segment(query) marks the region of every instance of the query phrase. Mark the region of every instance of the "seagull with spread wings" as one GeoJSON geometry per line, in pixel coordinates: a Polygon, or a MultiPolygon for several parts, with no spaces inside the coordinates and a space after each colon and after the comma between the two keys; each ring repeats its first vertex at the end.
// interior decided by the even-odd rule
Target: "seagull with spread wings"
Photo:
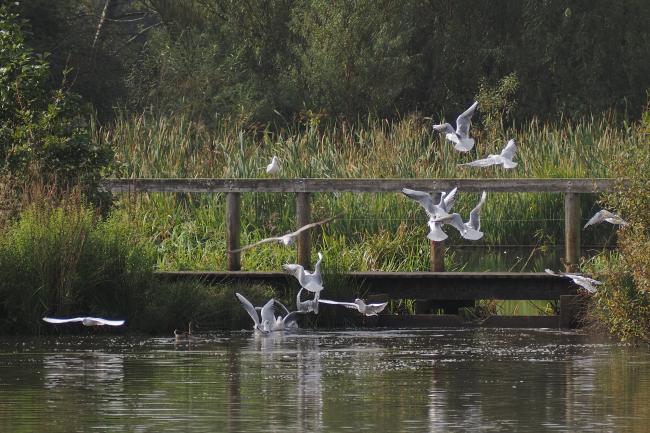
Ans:
{"type": "Polygon", "coordinates": [[[484,167],[495,165],[502,165],[506,169],[517,167],[517,163],[513,161],[514,155],[517,148],[515,140],[510,139],[500,154],[489,154],[487,158],[481,159],[463,164],[458,164],[461,166],[484,167]]]}
{"type": "Polygon", "coordinates": [[[296,264],[284,264],[283,269],[292,275],[297,278],[302,288],[315,293],[323,290],[323,283],[321,273],[321,264],[323,257],[322,253],[318,252],[318,260],[315,265],[313,272],[306,271],[302,265],[296,264]]]}
{"type": "Polygon", "coordinates": [[[234,293],[254,323],[254,329],[265,334],[274,331],[282,331],[286,329],[293,329],[297,328],[296,316],[296,312],[289,312],[284,305],[275,299],[271,299],[262,307],[254,307],[242,294],[234,293]],[[280,316],[275,317],[274,310],[274,306],[276,303],[282,306],[287,313],[284,317],[280,316]],[[258,316],[258,309],[260,312],[258,316]]]}
{"type": "Polygon", "coordinates": [[[440,200],[438,204],[434,204],[433,199],[429,193],[420,191],[403,188],[402,191],[406,196],[418,202],[423,207],[429,218],[428,224],[430,231],[427,236],[430,240],[439,242],[446,239],[448,236],[442,229],[443,224],[439,222],[435,222],[435,219],[441,218],[448,215],[454,205],[457,188],[452,189],[449,193],[443,192],[441,194],[440,200]]]}
{"type": "Polygon", "coordinates": [[[595,214],[585,225],[583,229],[587,228],[588,226],[605,222],[616,225],[627,225],[628,223],[619,216],[607,210],[603,209],[595,214]]]}
{"type": "Polygon", "coordinates": [[[342,214],[338,214],[334,216],[318,222],[311,223],[301,227],[295,231],[286,234],[282,236],[276,237],[272,237],[266,238],[252,244],[247,245],[237,249],[227,251],[232,253],[239,252],[252,248],[265,243],[273,242],[277,242],[281,243],[286,246],[291,245],[299,234],[304,231],[317,226],[325,224],[340,216],[342,214]]]}
{"type": "Polygon", "coordinates": [[[456,130],[448,123],[433,125],[433,129],[441,133],[446,133],[445,138],[454,143],[454,148],[462,152],[467,152],[473,148],[475,140],[469,137],[469,130],[471,123],[471,119],[478,105],[478,102],[474,102],[466,111],[459,115],[456,121],[456,130]]]}
{"type": "Polygon", "coordinates": [[[297,312],[304,313],[308,313],[312,312],[317,315],[319,311],[319,303],[318,303],[320,296],[320,292],[314,292],[314,299],[302,301],[301,298],[301,291],[305,290],[302,286],[297,294],[296,299],[296,304],[297,312]]]}
{"type": "Polygon", "coordinates": [[[126,322],[123,320],[109,320],[101,318],[91,317],[79,317],[63,319],[57,318],[43,317],[42,321],[43,320],[48,323],[57,324],[69,323],[80,322],[85,326],[121,326],[126,322]]]}
{"type": "Polygon", "coordinates": [[[436,219],[434,219],[434,223],[445,224],[449,224],[458,230],[463,238],[470,240],[477,240],[483,237],[484,233],[480,231],[480,211],[486,199],[487,193],[483,191],[479,203],[474,207],[470,213],[469,220],[467,223],[463,222],[462,217],[457,213],[450,214],[436,219]]]}
{"type": "Polygon", "coordinates": [[[590,294],[596,293],[597,290],[596,285],[600,285],[603,283],[591,278],[576,274],[559,272],[555,272],[549,269],[545,269],[545,272],[551,275],[570,278],[575,284],[585,289],[590,294]]]}
{"type": "Polygon", "coordinates": [[[377,316],[380,312],[384,310],[388,303],[370,304],[366,304],[362,299],[356,298],[354,303],[346,302],[341,302],[324,299],[320,299],[319,302],[327,304],[344,306],[347,308],[354,309],[366,316],[377,316]]]}

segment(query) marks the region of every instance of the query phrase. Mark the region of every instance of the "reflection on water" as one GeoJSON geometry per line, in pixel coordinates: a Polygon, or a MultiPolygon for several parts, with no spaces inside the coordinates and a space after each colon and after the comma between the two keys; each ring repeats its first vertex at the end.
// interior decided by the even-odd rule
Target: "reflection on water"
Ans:
{"type": "Polygon", "coordinates": [[[0,432],[170,431],[221,431],[236,432],[303,431],[316,432],[361,431],[386,432],[521,431],[646,432],[650,421],[650,351],[597,341],[579,333],[542,330],[444,330],[308,332],[264,338],[247,332],[207,335],[195,341],[176,344],[173,338],[140,339],[129,337],[110,338],[98,336],[0,341],[0,432]]]}

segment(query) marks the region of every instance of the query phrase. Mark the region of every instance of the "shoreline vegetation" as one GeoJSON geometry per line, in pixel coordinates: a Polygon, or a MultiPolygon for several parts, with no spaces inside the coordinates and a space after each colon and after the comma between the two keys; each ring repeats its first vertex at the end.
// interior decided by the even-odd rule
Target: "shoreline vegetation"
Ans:
{"type": "MultiPolygon", "coordinates": [[[[64,0],[60,2],[17,2],[0,7],[0,334],[56,332],[41,325],[41,316],[77,314],[125,318],[132,330],[167,333],[191,321],[203,328],[247,328],[247,322],[232,293],[242,287],[210,287],[192,283],[158,283],[152,271],[225,269],[224,202],[223,194],[148,194],[107,196],[96,188],[104,177],[265,177],[264,168],[274,154],[280,158],[280,177],[415,178],[582,178],[605,177],[631,179],[631,183],[606,195],[581,197],[583,219],[603,206],[619,212],[632,224],[622,230],[603,225],[582,231],[582,270],[605,280],[587,312],[587,321],[627,341],[648,341],[650,330],[650,239],[650,133],[648,45],[641,38],[650,7],[641,1],[634,16],[608,2],[597,2],[590,11],[572,10],[560,3],[539,7],[533,3],[504,9],[491,4],[441,11],[420,2],[408,2],[397,8],[380,3],[282,2],[250,11],[234,2],[215,9],[206,2],[122,2],[105,13],[134,19],[105,21],[95,2],[64,0]],[[431,121],[447,120],[474,99],[480,104],[472,126],[476,147],[463,155],[431,129],[431,121]],[[500,151],[510,138],[517,139],[516,169],[459,167],[463,163],[500,151]],[[627,32],[590,23],[600,12],[626,25],[627,32]],[[438,63],[460,43],[478,54],[438,63]],[[479,37],[465,31],[466,13],[472,13],[473,27],[499,30],[479,37]],[[500,27],[503,20],[526,25],[500,27]],[[579,47],[566,56],[565,46],[579,47]]],[[[347,288],[339,275],[346,270],[416,271],[429,268],[429,247],[422,209],[399,194],[313,194],[312,220],[321,220],[340,213],[344,216],[312,231],[312,252],[323,251],[328,297],[344,296],[347,288]]],[[[451,232],[445,262],[446,270],[533,271],[559,267],[564,219],[561,194],[489,194],[481,215],[484,238],[470,245],[451,232]]],[[[242,196],[242,245],[295,229],[295,202],[290,194],[255,193],[242,196]]],[[[243,269],[276,270],[296,257],[293,249],[267,243],[242,255],[243,269]]],[[[525,306],[485,301],[474,312],[553,311],[550,304],[525,306]]],[[[270,286],[245,287],[246,297],[256,302],[274,295],[291,302],[295,293],[274,293],[270,286]]],[[[455,210],[467,215],[479,195],[460,192],[455,210]]],[[[392,311],[413,311],[413,300],[399,300],[392,311]]]]}

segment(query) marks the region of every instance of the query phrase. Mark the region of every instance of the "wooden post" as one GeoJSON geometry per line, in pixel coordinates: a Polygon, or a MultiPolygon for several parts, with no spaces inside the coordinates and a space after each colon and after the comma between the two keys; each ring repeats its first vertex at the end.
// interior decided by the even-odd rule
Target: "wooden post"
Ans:
{"type": "MultiPolygon", "coordinates": [[[[298,192],[296,195],[296,221],[297,229],[311,222],[310,193],[298,192]]],[[[310,235],[311,230],[305,230],[298,235],[296,240],[297,248],[297,262],[306,268],[310,267],[311,252],[310,235]]]]}
{"type": "MultiPolygon", "coordinates": [[[[241,200],[240,193],[234,192],[228,192],[226,195],[226,247],[228,251],[240,248],[240,208],[241,200]]],[[[240,252],[227,252],[227,269],[230,271],[237,271],[241,269],[240,252]]]]}
{"type": "Polygon", "coordinates": [[[580,254],[581,211],[580,206],[580,195],[576,193],[565,193],[565,256],[564,261],[566,272],[572,272],[577,270],[580,254]]]}
{"type": "Polygon", "coordinates": [[[445,272],[444,260],[445,246],[445,241],[440,241],[438,242],[434,241],[430,241],[430,272],[445,272]]]}

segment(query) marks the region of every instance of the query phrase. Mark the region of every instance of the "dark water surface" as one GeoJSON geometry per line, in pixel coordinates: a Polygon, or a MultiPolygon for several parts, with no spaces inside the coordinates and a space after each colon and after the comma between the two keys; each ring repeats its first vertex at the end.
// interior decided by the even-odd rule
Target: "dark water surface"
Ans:
{"type": "Polygon", "coordinates": [[[298,432],[428,432],[500,431],[539,432],[650,432],[650,349],[625,347],[572,332],[541,330],[438,329],[431,330],[306,332],[274,337],[257,337],[248,332],[228,334],[207,334],[194,343],[175,344],[173,338],[140,338],[94,334],[81,337],[57,337],[0,340],[0,432],[298,432]]]}

